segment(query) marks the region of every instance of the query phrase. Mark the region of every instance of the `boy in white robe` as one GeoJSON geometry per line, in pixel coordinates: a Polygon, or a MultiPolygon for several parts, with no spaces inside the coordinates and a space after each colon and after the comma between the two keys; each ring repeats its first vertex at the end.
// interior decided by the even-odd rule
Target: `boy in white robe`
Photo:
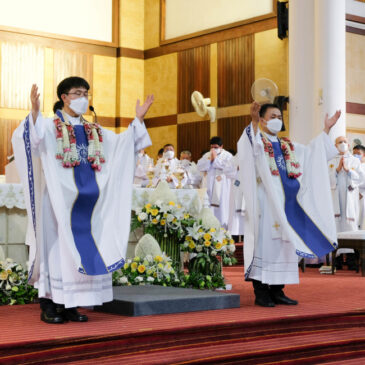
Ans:
{"type": "Polygon", "coordinates": [[[12,140],[18,170],[23,184],[28,216],[26,243],[30,246],[29,257],[29,282],[37,288],[41,307],[41,320],[47,323],[58,324],[68,320],[80,322],[88,321],[87,316],[80,314],[76,307],[100,305],[112,299],[112,283],[111,272],[121,267],[124,263],[129,234],[132,189],[136,152],[152,144],[143,122],[143,118],[153,101],[153,96],[148,97],[143,106],[137,100],[136,117],[126,132],[118,135],[82,118],[87,109],[89,84],[80,77],[71,77],[62,81],[57,88],[58,100],[54,106],[55,118],[45,118],[41,115],[38,88],[34,84],[31,91],[32,111],[14,132],[12,140]]]}
{"type": "Polygon", "coordinates": [[[261,106],[255,102],[251,106],[252,122],[244,131],[238,143],[239,165],[242,178],[241,184],[245,200],[245,236],[244,245],[245,279],[252,281],[256,298],[255,304],[267,307],[273,307],[277,304],[296,305],[298,302],[285,296],[283,289],[285,284],[295,284],[299,282],[298,267],[298,256],[312,258],[326,254],[336,247],[336,230],[333,216],[329,180],[327,172],[327,161],[334,157],[337,152],[328,136],[329,131],[336,122],[341,114],[338,110],[332,118],[325,117],[325,130],[307,146],[293,144],[287,139],[276,137],[282,128],[282,113],[276,105],[268,104],[261,106]],[[258,127],[260,123],[261,133],[258,127]]]}
{"type": "Polygon", "coordinates": [[[365,229],[365,147],[361,145],[358,145],[353,148],[353,156],[359,159],[361,163],[362,172],[364,176],[359,186],[360,199],[359,218],[359,229],[365,229]]]}
{"type": "Polygon", "coordinates": [[[207,192],[211,208],[214,214],[224,228],[228,230],[229,212],[229,204],[231,191],[232,179],[235,177],[236,171],[231,162],[232,154],[223,148],[223,142],[221,138],[217,136],[211,138],[210,143],[211,150],[203,155],[201,159],[197,162],[197,167],[199,171],[206,175],[207,192]]]}

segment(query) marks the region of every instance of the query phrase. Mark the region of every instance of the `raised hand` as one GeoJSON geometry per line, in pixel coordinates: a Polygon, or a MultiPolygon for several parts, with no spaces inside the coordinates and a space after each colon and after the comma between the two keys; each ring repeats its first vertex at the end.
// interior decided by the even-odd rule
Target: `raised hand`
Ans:
{"type": "Polygon", "coordinates": [[[324,121],[325,126],[324,128],[324,132],[328,134],[331,129],[336,123],[340,117],[341,115],[341,110],[337,110],[332,117],[328,118],[328,112],[325,117],[325,123],[324,121]]]}
{"type": "Polygon", "coordinates": [[[154,96],[152,95],[148,95],[143,105],[140,105],[140,101],[139,99],[137,100],[136,109],[136,117],[142,122],[147,112],[154,101],[154,96]]]}
{"type": "Polygon", "coordinates": [[[258,128],[258,124],[260,119],[259,112],[261,107],[260,104],[255,101],[251,104],[250,110],[251,118],[252,118],[252,122],[255,134],[256,135],[258,128]]]}
{"type": "Polygon", "coordinates": [[[40,95],[38,92],[38,88],[36,84],[33,84],[31,90],[30,96],[32,107],[31,111],[33,119],[34,124],[35,124],[40,110],[40,95]]]}

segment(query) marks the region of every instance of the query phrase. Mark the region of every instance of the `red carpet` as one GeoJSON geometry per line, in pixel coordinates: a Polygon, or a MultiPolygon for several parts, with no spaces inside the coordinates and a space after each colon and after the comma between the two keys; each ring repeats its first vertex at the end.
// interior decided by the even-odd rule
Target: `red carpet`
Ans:
{"type": "Polygon", "coordinates": [[[70,323],[59,325],[47,325],[39,320],[40,311],[37,305],[0,307],[0,364],[68,363],[81,364],[213,364],[217,363],[234,364],[317,364],[321,363],[338,364],[365,364],[365,278],[353,272],[342,271],[334,276],[320,275],[317,269],[308,269],[301,277],[300,285],[287,286],[286,295],[299,300],[300,304],[294,307],[278,306],[274,308],[265,308],[254,306],[251,284],[243,281],[242,267],[225,268],[226,280],[233,284],[234,291],[241,293],[241,308],[236,309],[140,317],[124,317],[87,311],[91,321],[82,324],[70,323]]]}

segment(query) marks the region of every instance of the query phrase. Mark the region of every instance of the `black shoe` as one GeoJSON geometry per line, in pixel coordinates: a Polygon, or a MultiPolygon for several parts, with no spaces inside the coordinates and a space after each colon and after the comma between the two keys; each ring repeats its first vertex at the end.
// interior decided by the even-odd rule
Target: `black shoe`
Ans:
{"type": "Polygon", "coordinates": [[[77,308],[68,308],[63,310],[62,315],[64,319],[65,320],[69,320],[75,322],[86,322],[88,321],[88,317],[78,312],[77,308]]]}
{"type": "Polygon", "coordinates": [[[64,323],[64,317],[52,310],[42,310],[41,315],[41,320],[49,324],[60,324],[64,323]]]}
{"type": "Polygon", "coordinates": [[[297,305],[298,303],[298,301],[291,299],[286,296],[282,290],[274,292],[271,292],[272,301],[273,300],[275,304],[293,305],[297,305]]]}
{"type": "Polygon", "coordinates": [[[264,307],[275,307],[275,304],[273,300],[268,296],[259,296],[261,297],[256,297],[255,301],[255,305],[258,305],[264,307]]]}

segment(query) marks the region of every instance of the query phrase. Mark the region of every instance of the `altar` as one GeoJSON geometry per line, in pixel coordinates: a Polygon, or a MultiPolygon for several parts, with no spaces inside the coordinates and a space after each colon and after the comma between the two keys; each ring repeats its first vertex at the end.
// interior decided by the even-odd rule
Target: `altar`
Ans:
{"type": "MultiPolygon", "coordinates": [[[[0,260],[8,257],[25,266],[28,259],[28,248],[25,244],[25,240],[27,224],[27,216],[22,185],[18,184],[0,183],[0,260]]],[[[180,204],[193,214],[198,213],[202,207],[209,205],[206,189],[173,189],[177,199],[176,203],[180,204]]],[[[150,194],[155,190],[152,188],[142,188],[138,186],[133,186],[132,199],[132,211],[147,204],[150,194]]],[[[138,233],[131,233],[127,251],[127,258],[134,257],[134,249],[139,237],[138,233]]]]}

